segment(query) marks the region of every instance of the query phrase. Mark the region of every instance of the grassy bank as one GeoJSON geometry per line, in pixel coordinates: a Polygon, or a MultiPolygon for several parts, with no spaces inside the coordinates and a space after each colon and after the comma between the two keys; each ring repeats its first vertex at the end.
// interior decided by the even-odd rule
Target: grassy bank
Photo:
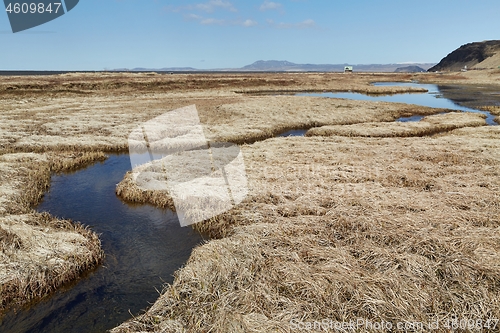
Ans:
{"type": "Polygon", "coordinates": [[[498,124],[500,124],[500,111],[500,106],[484,106],[480,108],[482,109],[481,110],[487,111],[491,113],[492,115],[496,115],[499,116],[499,117],[497,117],[493,120],[498,124]]]}
{"type": "Polygon", "coordinates": [[[248,332],[290,331],[291,320],[313,321],[328,318],[339,322],[360,318],[374,322],[445,321],[449,317],[490,319],[500,317],[499,297],[500,267],[497,260],[500,254],[499,214],[500,210],[500,130],[482,126],[478,129],[468,128],[432,138],[348,138],[344,137],[278,138],[243,147],[251,193],[246,201],[233,210],[199,226],[218,239],[195,250],[185,267],[178,272],[175,280],[146,314],[122,325],[112,332],[174,332],[183,331],[248,332]]]}
{"type": "MultiPolygon", "coordinates": [[[[320,136],[403,137],[426,136],[450,131],[457,128],[482,126],[486,124],[482,114],[455,112],[433,115],[448,110],[421,107],[392,103],[378,103],[376,107],[371,103],[362,101],[334,100],[326,98],[288,97],[280,96],[271,98],[253,98],[241,103],[225,104],[205,109],[203,115],[206,120],[206,135],[212,140],[244,143],[267,139],[291,129],[310,129],[305,136],[320,136]],[[405,123],[395,121],[396,119],[415,114],[430,114],[421,121],[405,123]],[[323,124],[336,124],[326,126],[323,124]]],[[[172,199],[166,190],[145,190],[135,182],[138,172],[128,172],[116,188],[116,194],[129,202],[148,203],[164,208],[175,209],[172,199]]],[[[163,172],[153,164],[143,170],[162,178],[163,172]]]]}
{"type": "Polygon", "coordinates": [[[56,219],[48,214],[31,213],[0,217],[0,247],[2,254],[1,264],[4,268],[0,274],[1,289],[0,294],[0,312],[13,307],[19,307],[48,296],[64,285],[77,279],[85,272],[96,267],[101,261],[103,257],[98,236],[83,226],[71,221],[56,219]]]}
{"type": "Polygon", "coordinates": [[[361,137],[418,137],[432,135],[445,132],[464,127],[473,127],[486,125],[485,118],[487,117],[482,114],[457,112],[452,112],[441,115],[428,116],[417,122],[370,122],[351,125],[324,126],[310,129],[305,136],[338,136],[361,137]]]}
{"type": "Polygon", "coordinates": [[[494,115],[500,115],[500,106],[483,106],[479,108],[484,111],[487,111],[494,115]]]}
{"type": "Polygon", "coordinates": [[[443,110],[395,103],[383,103],[375,104],[365,101],[360,101],[314,97],[268,96],[270,97],[249,97],[240,102],[220,105],[215,107],[202,109],[200,117],[206,128],[205,132],[208,138],[213,141],[225,141],[237,143],[250,143],[272,137],[292,129],[305,129],[330,125],[347,125],[370,122],[391,122],[399,118],[417,114],[432,115],[443,110]]]}

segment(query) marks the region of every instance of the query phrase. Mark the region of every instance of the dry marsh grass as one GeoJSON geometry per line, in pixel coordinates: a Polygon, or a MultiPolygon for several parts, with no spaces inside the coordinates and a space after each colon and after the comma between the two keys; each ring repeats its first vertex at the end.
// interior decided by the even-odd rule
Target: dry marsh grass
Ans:
{"type": "MultiPolygon", "coordinates": [[[[311,117],[310,113],[304,113],[299,109],[292,111],[285,118],[276,111],[287,105],[288,98],[279,97],[265,106],[260,99],[245,103],[224,105],[214,108],[223,114],[243,112],[245,117],[228,120],[231,125],[208,125],[213,130],[207,134],[210,139],[227,140],[233,142],[251,142],[271,137],[290,129],[306,128],[323,123],[337,123],[342,125],[317,127],[309,130],[306,136],[333,136],[338,135],[347,136],[384,137],[407,137],[431,135],[444,132],[463,127],[472,127],[485,125],[485,116],[481,114],[457,112],[427,116],[421,122],[405,123],[388,122],[403,116],[417,112],[432,114],[444,111],[439,109],[394,105],[383,104],[385,108],[381,112],[366,106],[370,103],[361,102],[355,107],[346,101],[330,100],[326,98],[312,99],[313,105],[304,106],[309,110],[314,109],[314,122],[306,123],[311,117]],[[274,126],[270,124],[282,122],[282,125],[274,126]],[[384,120],[387,122],[371,122],[374,120],[384,120]],[[267,119],[267,124],[261,121],[267,119]],[[252,134],[247,134],[248,129],[252,134]],[[255,112],[251,110],[261,110],[255,112]]],[[[144,190],[134,180],[134,172],[128,172],[116,188],[116,194],[127,201],[137,203],[149,203],[162,208],[175,209],[172,199],[166,190],[144,190]]],[[[157,177],[163,176],[161,170],[157,177]]],[[[155,170],[148,171],[156,174],[155,170]]]]}
{"type": "Polygon", "coordinates": [[[22,245],[22,241],[16,234],[6,230],[2,228],[0,228],[0,249],[3,253],[4,252],[15,249],[19,249],[22,245]]]}
{"type": "Polygon", "coordinates": [[[123,151],[127,149],[127,137],[131,131],[144,122],[178,107],[195,103],[207,138],[213,141],[241,143],[262,140],[291,129],[306,128],[329,125],[341,125],[365,122],[392,121],[402,116],[418,114],[434,114],[440,110],[401,104],[382,103],[378,105],[362,101],[286,96],[243,96],[228,92],[218,95],[207,97],[196,94],[190,97],[188,92],[185,96],[177,96],[173,93],[155,93],[139,97],[93,96],[87,97],[61,98],[17,107],[13,105],[6,106],[4,112],[0,113],[0,149],[27,152],[73,151],[97,152],[102,151],[123,151]]]}
{"type": "Polygon", "coordinates": [[[319,91],[323,90],[334,91],[356,90],[362,92],[387,93],[417,91],[413,88],[375,87],[368,84],[377,81],[409,81],[414,77],[409,74],[368,74],[344,75],[340,73],[287,73],[265,74],[251,73],[245,74],[237,73],[215,74],[152,75],[141,73],[108,73],[86,74],[82,73],[47,76],[37,76],[33,77],[25,76],[0,78],[0,95],[16,98],[51,96],[58,95],[75,97],[99,94],[103,95],[113,92],[120,94],[134,94],[139,95],[144,92],[172,91],[181,93],[203,91],[237,91],[241,92],[276,91],[319,91]]]}
{"type": "Polygon", "coordinates": [[[346,125],[370,122],[388,122],[393,121],[401,117],[418,114],[429,115],[439,113],[441,109],[428,108],[411,105],[392,103],[372,103],[364,101],[360,101],[314,97],[305,97],[276,96],[272,97],[256,97],[248,98],[240,102],[225,104],[213,107],[201,108],[200,117],[205,126],[204,130],[208,139],[221,142],[250,143],[272,137],[292,129],[304,129],[329,125],[346,125]]]}
{"type": "Polygon", "coordinates": [[[0,217],[0,247],[1,251],[0,262],[0,313],[9,308],[22,306],[51,294],[61,286],[78,278],[83,273],[93,268],[102,261],[103,255],[98,236],[86,228],[71,221],[59,220],[47,214],[30,213],[21,215],[12,215],[0,217]]]}
{"type": "MultiPolygon", "coordinates": [[[[260,96],[243,101],[204,109],[209,137],[214,140],[231,137],[242,142],[252,142],[292,128],[335,124],[334,128],[363,136],[363,130],[376,138],[331,136],[327,137],[277,138],[242,146],[251,192],[246,200],[233,210],[194,226],[216,239],[195,250],[185,267],[177,272],[173,285],[167,286],[160,298],[146,313],[115,328],[112,332],[290,332],[290,320],[319,321],[326,318],[342,322],[361,318],[374,322],[427,322],[452,318],[496,319],[500,317],[499,289],[500,221],[500,128],[486,126],[483,115],[460,113],[432,115],[443,110],[428,109],[428,117],[418,125],[389,123],[395,119],[419,112],[405,113],[395,105],[307,98],[306,116],[293,110],[296,104],[288,104],[287,96],[267,98],[260,96]],[[221,125],[206,115],[217,112],[223,116],[221,125]],[[253,120],[263,114],[268,124],[253,120]],[[431,137],[418,136],[441,133],[431,137]]],[[[138,190],[129,173],[118,187],[122,194],[128,190],[138,202],[160,202],[169,206],[167,193],[138,190]]],[[[378,330],[360,329],[360,333],[378,330]]],[[[442,326],[437,332],[448,331],[442,326]]]]}
{"type": "Polygon", "coordinates": [[[32,206],[38,203],[49,186],[50,180],[50,169],[46,158],[40,155],[28,153],[20,153],[18,154],[8,154],[0,156],[0,215],[13,214],[24,214],[29,212],[32,206]]]}
{"type": "Polygon", "coordinates": [[[174,202],[169,194],[165,191],[159,190],[147,190],[140,187],[134,180],[134,176],[132,172],[127,172],[122,181],[117,185],[115,193],[123,199],[129,202],[138,203],[146,203],[154,205],[161,208],[169,208],[175,210],[174,202]]]}
{"type": "Polygon", "coordinates": [[[451,113],[428,116],[417,122],[372,122],[350,125],[324,126],[311,129],[307,131],[306,136],[339,136],[362,137],[414,137],[432,135],[439,133],[446,132],[459,128],[466,127],[474,127],[487,125],[485,121],[486,116],[482,114],[457,112],[449,112],[451,113]]]}
{"type": "MultiPolygon", "coordinates": [[[[370,124],[379,124],[380,129],[386,125],[386,131],[392,128],[400,129],[398,133],[410,132],[409,126],[400,125],[389,123],[399,118],[416,114],[424,114],[431,115],[444,111],[440,109],[430,108],[394,103],[373,103],[362,101],[354,101],[342,99],[299,97],[281,96],[271,97],[251,97],[239,102],[210,106],[201,106],[199,110],[206,137],[211,141],[220,142],[249,143],[270,138],[292,129],[308,128],[320,126],[327,124],[335,124],[334,128],[357,128],[361,131],[365,130],[370,133],[370,124]]],[[[116,188],[116,194],[128,201],[138,203],[150,203],[160,207],[174,209],[173,202],[166,190],[145,191],[134,183],[132,172],[128,172],[116,188]]],[[[485,121],[479,116],[455,113],[449,116],[441,117],[436,121],[429,117],[428,126],[422,126],[420,132],[426,132],[449,130],[463,126],[481,126],[485,121]],[[454,126],[453,121],[459,121],[454,126]]],[[[417,133],[418,126],[414,126],[411,131],[417,133]]],[[[308,132],[316,133],[314,128],[308,132]]]]}
{"type": "Polygon", "coordinates": [[[107,159],[107,155],[103,151],[88,152],[84,152],[71,151],[67,152],[48,153],[50,162],[49,165],[51,172],[58,173],[62,172],[75,171],[90,166],[88,165],[97,162],[101,162],[107,159]]]}
{"type": "Polygon", "coordinates": [[[483,107],[480,107],[478,108],[484,111],[487,111],[494,115],[500,115],[500,106],[481,106],[483,107]]]}
{"type": "MultiPolygon", "coordinates": [[[[145,314],[118,327],[112,332],[177,332],[181,331],[248,332],[291,331],[290,320],[318,321],[327,318],[341,322],[361,318],[374,322],[442,321],[454,316],[459,318],[494,319],[500,317],[500,266],[497,261],[500,254],[500,129],[486,126],[479,128],[465,128],[435,137],[413,138],[348,138],[344,137],[278,138],[243,146],[251,193],[245,202],[232,211],[196,226],[217,238],[194,251],[186,266],[177,273],[174,283],[166,287],[162,296],[145,314]]],[[[447,332],[442,326],[438,332],[447,332]]]]}

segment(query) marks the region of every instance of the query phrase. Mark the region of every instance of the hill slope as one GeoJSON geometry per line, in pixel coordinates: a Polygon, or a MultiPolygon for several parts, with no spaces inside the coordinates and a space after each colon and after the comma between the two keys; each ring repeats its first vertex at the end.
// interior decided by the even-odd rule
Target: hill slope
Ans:
{"type": "Polygon", "coordinates": [[[482,68],[490,69],[500,67],[500,40],[492,40],[490,41],[476,42],[463,45],[445,57],[435,66],[429,69],[428,71],[459,71],[466,66],[469,68],[484,69],[482,68]]]}

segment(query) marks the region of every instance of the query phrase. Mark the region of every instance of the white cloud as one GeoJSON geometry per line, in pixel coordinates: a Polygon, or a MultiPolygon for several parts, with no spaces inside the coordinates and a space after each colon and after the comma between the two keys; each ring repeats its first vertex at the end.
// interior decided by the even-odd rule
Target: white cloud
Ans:
{"type": "Polygon", "coordinates": [[[184,15],[185,19],[198,21],[202,25],[208,25],[231,26],[235,26],[250,27],[257,26],[258,22],[250,19],[242,20],[236,20],[218,19],[209,17],[205,17],[190,13],[192,14],[184,15]]]}
{"type": "Polygon", "coordinates": [[[302,28],[312,28],[316,26],[316,25],[315,21],[311,19],[308,19],[304,21],[297,24],[297,27],[302,28]]]}
{"type": "Polygon", "coordinates": [[[315,21],[311,19],[308,19],[298,23],[287,23],[283,22],[277,23],[270,19],[268,19],[267,22],[269,26],[274,27],[280,29],[303,29],[314,28],[317,26],[315,21]]]}
{"type": "Polygon", "coordinates": [[[253,27],[259,25],[257,21],[250,19],[245,19],[233,17],[223,18],[207,17],[200,12],[211,13],[218,9],[224,9],[233,12],[237,12],[237,9],[232,5],[231,1],[225,0],[211,0],[206,2],[183,6],[174,7],[170,6],[165,7],[165,10],[171,12],[185,12],[184,17],[185,20],[197,21],[201,25],[237,26],[248,27],[253,27]]]}
{"type": "Polygon", "coordinates": [[[282,4],[266,0],[260,7],[260,11],[275,10],[281,9],[282,8],[282,4]]]}
{"type": "Polygon", "coordinates": [[[205,25],[225,25],[227,21],[226,20],[222,20],[213,18],[205,18],[207,19],[202,19],[200,20],[200,24],[205,25]]]}
{"type": "Polygon", "coordinates": [[[195,10],[196,9],[208,12],[212,12],[216,9],[218,8],[222,8],[230,11],[235,12],[237,11],[235,7],[232,5],[230,1],[216,0],[210,0],[209,2],[196,4],[194,6],[195,10]]]}
{"type": "Polygon", "coordinates": [[[167,11],[171,12],[192,11],[204,11],[208,13],[211,13],[218,9],[224,9],[233,12],[237,12],[237,10],[230,1],[220,0],[212,0],[202,3],[193,4],[193,5],[180,6],[174,7],[176,6],[166,6],[163,8],[167,11]]]}
{"type": "Polygon", "coordinates": [[[191,13],[189,14],[188,14],[184,16],[186,19],[193,20],[199,20],[203,19],[203,17],[199,15],[191,13]]]}
{"type": "Polygon", "coordinates": [[[242,24],[243,26],[248,27],[255,26],[259,24],[257,22],[250,19],[245,20],[242,24]]]}

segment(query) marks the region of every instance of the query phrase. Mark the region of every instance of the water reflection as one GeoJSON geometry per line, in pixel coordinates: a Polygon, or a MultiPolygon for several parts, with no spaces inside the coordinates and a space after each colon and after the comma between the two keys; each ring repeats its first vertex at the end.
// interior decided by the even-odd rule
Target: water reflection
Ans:
{"type": "Polygon", "coordinates": [[[290,130],[276,136],[279,137],[283,137],[300,136],[305,136],[307,129],[301,129],[297,130],[290,130]]]}

